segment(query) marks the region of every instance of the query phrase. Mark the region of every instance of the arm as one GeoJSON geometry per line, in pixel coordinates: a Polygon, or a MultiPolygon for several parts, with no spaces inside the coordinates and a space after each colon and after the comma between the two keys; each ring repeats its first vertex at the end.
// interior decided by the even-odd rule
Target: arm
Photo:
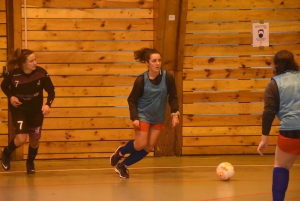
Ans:
{"type": "Polygon", "coordinates": [[[166,75],[167,89],[169,97],[169,104],[171,108],[171,112],[174,113],[175,113],[179,110],[178,101],[177,92],[174,78],[173,77],[168,71],[166,75]]]}
{"type": "Polygon", "coordinates": [[[278,88],[276,83],[273,79],[268,85],[266,88],[264,96],[264,108],[262,120],[262,132],[261,141],[257,149],[258,152],[261,156],[266,151],[268,144],[268,136],[272,125],[273,119],[274,121],[275,116],[279,109],[279,95],[278,88]]]}
{"type": "Polygon", "coordinates": [[[276,81],[272,80],[267,86],[264,95],[264,109],[262,119],[262,134],[265,135],[269,135],[270,130],[275,116],[279,110],[279,94],[277,85],[276,81]]]}
{"type": "Polygon", "coordinates": [[[8,75],[9,76],[5,76],[1,84],[1,88],[5,95],[6,95],[8,99],[9,101],[12,96],[12,94],[10,90],[10,76],[8,75]]]}
{"type": "Polygon", "coordinates": [[[132,121],[139,120],[138,114],[137,103],[138,99],[143,95],[144,87],[144,79],[143,75],[139,75],[141,76],[138,76],[134,83],[132,90],[127,100],[129,105],[130,117],[130,118],[132,121]]]}
{"type": "Polygon", "coordinates": [[[17,97],[12,94],[11,91],[11,84],[10,79],[11,81],[11,77],[8,73],[8,75],[4,77],[4,79],[1,84],[1,88],[4,93],[7,97],[9,102],[12,106],[17,107],[22,104],[17,97]]]}
{"type": "Polygon", "coordinates": [[[169,95],[169,104],[171,108],[172,118],[172,126],[175,127],[179,122],[179,109],[177,93],[175,82],[174,78],[173,77],[170,73],[167,72],[166,77],[167,86],[167,90],[169,95]]]}
{"type": "Polygon", "coordinates": [[[44,80],[43,87],[48,94],[47,99],[47,100],[46,104],[42,106],[42,111],[44,115],[46,115],[50,113],[50,109],[51,105],[52,104],[55,97],[54,85],[53,84],[48,74],[47,74],[44,80]]]}

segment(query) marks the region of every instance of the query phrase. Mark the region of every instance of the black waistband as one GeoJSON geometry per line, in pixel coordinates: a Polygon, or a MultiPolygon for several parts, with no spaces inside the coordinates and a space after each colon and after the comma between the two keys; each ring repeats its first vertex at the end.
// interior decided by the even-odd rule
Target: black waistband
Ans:
{"type": "Polygon", "coordinates": [[[279,131],[282,136],[287,138],[300,139],[300,130],[292,130],[288,131],[279,131]]]}

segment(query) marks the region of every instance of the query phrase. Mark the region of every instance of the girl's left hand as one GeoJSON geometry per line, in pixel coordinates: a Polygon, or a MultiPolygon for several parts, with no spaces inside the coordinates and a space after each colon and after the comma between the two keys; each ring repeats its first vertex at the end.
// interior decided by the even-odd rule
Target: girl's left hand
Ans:
{"type": "Polygon", "coordinates": [[[47,105],[43,105],[42,107],[42,111],[43,115],[48,115],[50,112],[50,107],[47,105]]]}
{"type": "Polygon", "coordinates": [[[179,125],[179,118],[177,116],[173,116],[172,119],[172,127],[175,127],[178,123],[179,125]]]}

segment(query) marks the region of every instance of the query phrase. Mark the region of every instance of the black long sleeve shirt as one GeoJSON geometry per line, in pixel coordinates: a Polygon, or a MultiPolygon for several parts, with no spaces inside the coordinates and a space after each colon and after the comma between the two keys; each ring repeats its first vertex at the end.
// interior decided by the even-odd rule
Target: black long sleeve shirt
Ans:
{"type": "Polygon", "coordinates": [[[55,93],[53,84],[46,70],[42,68],[37,66],[36,69],[29,74],[25,74],[20,68],[15,69],[9,72],[5,77],[1,84],[1,88],[2,90],[8,98],[9,103],[10,107],[14,109],[27,110],[41,110],[43,103],[43,90],[45,90],[48,94],[46,105],[50,107],[55,97],[55,93]],[[11,105],[10,100],[11,96],[16,96],[22,104],[16,108],[11,105]]]}
{"type": "MultiPolygon", "coordinates": [[[[135,81],[133,87],[133,88],[127,100],[129,105],[130,114],[130,118],[133,122],[135,120],[139,120],[138,115],[137,102],[139,98],[143,96],[144,90],[144,75],[139,75],[135,81]]],[[[173,77],[170,73],[166,71],[166,80],[167,92],[169,96],[169,104],[171,108],[171,112],[177,112],[179,108],[178,104],[178,100],[176,88],[175,81],[173,77]]],[[[152,84],[156,85],[160,84],[163,75],[163,71],[161,71],[162,73],[158,75],[155,79],[151,80],[150,78],[150,80],[152,84]]]]}

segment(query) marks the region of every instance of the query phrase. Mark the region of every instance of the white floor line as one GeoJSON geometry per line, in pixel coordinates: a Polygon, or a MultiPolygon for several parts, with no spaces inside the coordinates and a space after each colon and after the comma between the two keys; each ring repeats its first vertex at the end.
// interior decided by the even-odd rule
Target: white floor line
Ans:
{"type": "MultiPolygon", "coordinates": [[[[87,169],[62,169],[44,170],[39,170],[36,172],[62,172],[81,171],[100,171],[111,170],[115,167],[111,167],[109,168],[105,168],[87,169]]],[[[193,168],[215,168],[218,166],[184,166],[170,167],[166,166],[168,167],[144,167],[128,168],[131,169],[139,170],[142,169],[174,169],[193,168]]],[[[273,165],[234,165],[234,167],[273,167],[273,165]]],[[[23,173],[27,171],[7,171],[5,172],[0,172],[0,174],[6,174],[19,173],[23,173]]],[[[300,164],[294,164],[294,166],[300,166],[300,164]]]]}

